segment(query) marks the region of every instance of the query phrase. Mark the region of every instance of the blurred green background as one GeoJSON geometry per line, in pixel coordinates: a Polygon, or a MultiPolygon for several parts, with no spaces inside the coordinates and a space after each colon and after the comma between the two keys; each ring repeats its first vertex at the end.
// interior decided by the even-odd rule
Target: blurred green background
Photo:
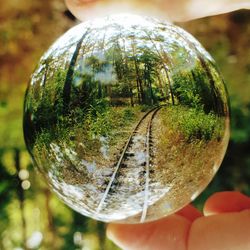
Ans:
{"type": "MultiPolygon", "coordinates": [[[[22,110],[24,93],[31,73],[42,54],[58,36],[77,23],[73,16],[68,12],[62,0],[24,1],[10,0],[0,2],[0,249],[5,250],[38,249],[53,250],[60,249],[75,250],[79,249],[102,250],[109,250],[118,249],[105,236],[105,225],[80,215],[67,207],[60,201],[50,191],[39,174],[34,170],[24,144],[22,132],[22,110]]],[[[250,195],[250,89],[250,11],[239,11],[228,14],[205,18],[185,23],[179,24],[195,36],[214,57],[226,81],[231,101],[232,128],[230,144],[227,153],[220,170],[209,186],[199,197],[195,202],[196,207],[202,208],[204,202],[208,196],[215,192],[225,190],[238,190],[246,194],[250,195]]]]}

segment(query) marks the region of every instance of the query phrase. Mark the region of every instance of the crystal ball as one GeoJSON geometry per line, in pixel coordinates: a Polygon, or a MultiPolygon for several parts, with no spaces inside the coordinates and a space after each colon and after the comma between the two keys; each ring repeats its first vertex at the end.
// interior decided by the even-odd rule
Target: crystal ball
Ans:
{"type": "Polygon", "coordinates": [[[53,191],[70,207],[86,216],[106,222],[138,223],[155,220],[175,212],[194,200],[210,182],[221,164],[229,139],[229,112],[226,89],[222,77],[218,71],[214,61],[197,40],[184,30],[172,24],[148,17],[120,14],[91,20],[72,28],[57,40],[41,58],[32,76],[25,96],[24,113],[24,134],[27,147],[35,165],[42,174],[53,191]]]}

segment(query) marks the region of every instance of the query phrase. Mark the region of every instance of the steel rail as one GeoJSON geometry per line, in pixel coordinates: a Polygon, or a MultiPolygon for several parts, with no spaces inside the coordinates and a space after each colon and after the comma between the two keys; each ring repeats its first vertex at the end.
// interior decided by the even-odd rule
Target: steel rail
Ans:
{"type": "Polygon", "coordinates": [[[154,117],[161,107],[159,107],[154,110],[152,115],[148,123],[147,130],[147,134],[146,136],[147,138],[145,143],[147,155],[146,156],[146,169],[145,180],[146,178],[145,185],[145,189],[144,194],[145,192],[144,201],[141,217],[140,221],[141,223],[145,221],[148,207],[148,203],[149,187],[149,179],[150,155],[150,137],[152,133],[152,122],[154,117]]]}
{"type": "Polygon", "coordinates": [[[96,210],[96,214],[98,214],[101,210],[107,197],[112,185],[114,181],[121,164],[124,158],[125,154],[131,143],[134,135],[138,129],[144,119],[152,112],[159,109],[159,107],[155,107],[144,114],[131,133],[123,150],[119,159],[117,163],[114,171],[107,186],[103,196],[96,210]]]}

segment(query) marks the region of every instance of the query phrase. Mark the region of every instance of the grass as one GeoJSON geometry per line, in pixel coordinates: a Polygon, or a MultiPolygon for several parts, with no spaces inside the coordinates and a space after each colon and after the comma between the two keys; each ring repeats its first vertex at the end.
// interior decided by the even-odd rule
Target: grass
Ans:
{"type": "Polygon", "coordinates": [[[163,121],[165,125],[174,130],[178,130],[182,135],[186,141],[199,140],[203,140],[207,141],[215,139],[219,140],[222,138],[224,131],[224,122],[222,118],[220,118],[211,112],[207,114],[201,109],[188,108],[184,106],[173,106],[166,108],[166,112],[162,112],[163,116],[163,121]]]}
{"type": "Polygon", "coordinates": [[[171,205],[172,210],[189,203],[193,194],[201,192],[213,177],[222,160],[225,148],[225,140],[223,140],[224,126],[224,119],[216,117],[212,114],[206,114],[201,111],[197,111],[183,107],[174,106],[163,108],[159,111],[153,122],[153,145],[155,145],[153,164],[155,175],[150,181],[159,183],[163,186],[170,186],[172,187],[166,196],[160,201],[155,209],[161,209],[166,203],[171,205]]]}
{"type": "Polygon", "coordinates": [[[112,164],[116,161],[115,156],[118,155],[120,150],[126,142],[135,125],[143,114],[142,110],[144,111],[145,107],[135,106],[137,107],[104,107],[103,105],[90,108],[84,112],[84,115],[80,109],[73,111],[76,112],[60,120],[56,126],[44,129],[37,135],[35,143],[35,151],[39,156],[41,151],[46,153],[46,149],[49,149],[51,143],[53,142],[65,149],[65,145],[77,152],[79,159],[84,159],[90,162],[94,161],[102,166],[112,164]],[[100,150],[104,145],[106,143],[108,151],[109,159],[105,159],[100,150]]]}

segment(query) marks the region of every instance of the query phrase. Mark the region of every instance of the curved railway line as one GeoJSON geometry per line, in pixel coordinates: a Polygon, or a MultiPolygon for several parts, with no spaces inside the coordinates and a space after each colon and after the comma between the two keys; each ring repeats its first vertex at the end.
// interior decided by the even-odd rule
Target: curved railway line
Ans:
{"type": "Polygon", "coordinates": [[[96,210],[96,214],[99,214],[104,207],[106,202],[109,195],[113,193],[119,193],[119,188],[121,194],[124,194],[124,190],[130,190],[133,192],[143,192],[143,199],[141,207],[142,208],[142,212],[140,221],[143,222],[146,217],[148,205],[149,185],[149,176],[152,170],[150,168],[151,161],[152,155],[151,149],[152,145],[152,122],[154,117],[161,107],[155,107],[144,114],[140,120],[135,127],[133,131],[130,135],[116,164],[113,172],[107,185],[104,189],[105,190],[101,200],[98,205],[96,210]],[[136,180],[132,179],[139,179],[139,184],[134,184],[136,180]]]}

